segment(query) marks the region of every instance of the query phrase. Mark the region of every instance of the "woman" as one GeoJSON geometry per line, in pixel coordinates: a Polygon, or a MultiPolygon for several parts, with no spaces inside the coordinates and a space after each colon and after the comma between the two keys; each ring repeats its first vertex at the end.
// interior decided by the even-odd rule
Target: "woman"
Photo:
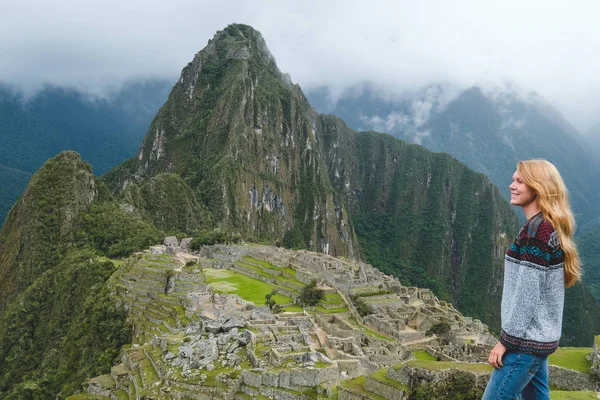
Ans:
{"type": "Polygon", "coordinates": [[[572,238],[575,227],[575,222],[570,208],[567,189],[558,171],[553,164],[545,160],[519,161],[510,186],[511,204],[522,207],[527,221],[506,253],[505,260],[504,283],[501,308],[501,330],[500,340],[490,353],[488,361],[494,368],[482,400],[514,399],[518,397],[522,400],[536,400],[549,399],[547,356],[556,350],[561,334],[562,317],[564,298],[564,288],[572,285],[580,279],[580,263],[578,253],[572,238]]]}

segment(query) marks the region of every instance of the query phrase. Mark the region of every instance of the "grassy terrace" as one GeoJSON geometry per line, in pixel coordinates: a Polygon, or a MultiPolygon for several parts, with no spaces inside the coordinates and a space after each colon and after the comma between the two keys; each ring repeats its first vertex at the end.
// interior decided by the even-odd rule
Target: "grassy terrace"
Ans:
{"type": "MultiPolygon", "coordinates": [[[[220,269],[206,268],[202,270],[208,284],[209,283],[215,292],[236,294],[245,300],[253,302],[258,305],[265,305],[265,295],[269,294],[274,289],[278,289],[279,287],[247,276],[239,273],[228,270],[220,269]]],[[[277,304],[286,304],[294,302],[290,297],[278,293],[274,298],[277,304]]]]}
{"type": "Polygon", "coordinates": [[[376,400],[386,400],[385,398],[374,393],[369,392],[364,389],[365,378],[363,375],[358,377],[342,381],[340,385],[345,388],[349,389],[354,392],[358,393],[368,398],[376,400]]]}
{"type": "Polygon", "coordinates": [[[435,357],[434,357],[426,351],[424,350],[416,350],[418,351],[413,351],[413,353],[417,359],[418,360],[433,361],[437,361],[435,357]]]}
{"type": "Polygon", "coordinates": [[[271,278],[275,278],[280,281],[284,281],[301,286],[305,284],[299,281],[294,278],[296,275],[296,271],[292,268],[282,268],[274,265],[270,263],[253,258],[245,255],[242,259],[245,261],[238,261],[238,263],[247,267],[251,269],[261,275],[271,278]],[[281,275],[274,275],[267,272],[262,269],[267,268],[273,270],[289,273],[288,274],[293,277],[288,277],[281,275]]]}
{"type": "Polygon", "coordinates": [[[327,309],[321,306],[317,306],[316,305],[315,310],[325,314],[340,313],[345,313],[350,311],[345,307],[337,308],[327,309]]]}
{"type": "Polygon", "coordinates": [[[370,375],[370,377],[382,383],[395,388],[396,389],[408,392],[410,392],[410,388],[407,386],[397,381],[387,378],[387,368],[383,368],[378,370],[370,375]]]}
{"type": "Polygon", "coordinates": [[[550,395],[550,400],[596,400],[598,399],[593,392],[581,391],[557,391],[551,390],[550,395]]]}
{"type": "MultiPolygon", "coordinates": [[[[488,364],[474,364],[470,363],[450,362],[437,361],[421,360],[410,360],[403,364],[405,365],[412,366],[427,369],[434,371],[440,371],[440,370],[456,368],[462,370],[474,372],[492,372],[492,367],[488,364]]],[[[393,368],[398,369],[402,365],[397,365],[393,368]]]]}
{"type": "Polygon", "coordinates": [[[244,259],[258,265],[271,269],[284,271],[295,277],[296,275],[296,270],[290,267],[283,268],[262,260],[259,260],[248,256],[244,256],[243,259],[244,259]]]}
{"type": "Polygon", "coordinates": [[[591,361],[586,360],[586,357],[592,352],[592,348],[559,348],[556,352],[550,355],[548,360],[549,364],[578,371],[585,373],[589,373],[591,369],[591,361]]]}
{"type": "Polygon", "coordinates": [[[326,294],[325,297],[324,301],[322,301],[322,303],[327,304],[333,304],[342,303],[344,302],[340,295],[337,293],[329,293],[331,294],[326,294]]]}

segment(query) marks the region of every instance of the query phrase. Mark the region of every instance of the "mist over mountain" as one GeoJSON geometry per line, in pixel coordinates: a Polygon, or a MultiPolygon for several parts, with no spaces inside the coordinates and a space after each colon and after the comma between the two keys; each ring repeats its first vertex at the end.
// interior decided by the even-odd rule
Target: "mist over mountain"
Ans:
{"type": "Polygon", "coordinates": [[[600,163],[586,140],[562,115],[557,109],[534,92],[508,89],[496,90],[474,87],[460,92],[451,87],[433,86],[405,98],[392,98],[367,86],[347,91],[333,102],[326,87],[308,93],[309,98],[321,112],[333,113],[346,120],[354,129],[383,131],[408,142],[420,144],[435,152],[448,152],[474,169],[487,175],[499,188],[504,198],[509,199],[508,185],[517,162],[523,159],[544,158],[554,163],[562,173],[570,192],[573,206],[581,232],[596,228],[600,212],[600,187],[590,183],[600,181],[600,163]]]}
{"type": "Polygon", "coordinates": [[[85,93],[71,89],[55,87],[47,87],[30,99],[6,85],[0,85],[0,175],[3,184],[0,188],[0,221],[4,221],[5,215],[24,189],[30,176],[47,160],[63,150],[73,150],[82,154],[94,167],[95,173],[101,174],[134,154],[153,117],[164,102],[173,82],[156,80],[126,84],[109,98],[95,98],[85,93]]]}
{"type": "Polygon", "coordinates": [[[591,149],[595,151],[598,157],[600,157],[600,122],[592,126],[586,133],[585,138],[591,149]]]}

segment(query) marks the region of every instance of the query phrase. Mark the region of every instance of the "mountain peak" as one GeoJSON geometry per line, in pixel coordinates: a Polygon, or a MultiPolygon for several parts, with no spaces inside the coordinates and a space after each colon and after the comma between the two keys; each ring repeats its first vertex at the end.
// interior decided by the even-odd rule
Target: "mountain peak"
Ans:
{"type": "Polygon", "coordinates": [[[212,39],[210,39],[206,47],[197,53],[193,61],[188,65],[198,64],[199,61],[206,61],[210,60],[213,63],[224,62],[232,60],[248,60],[257,61],[272,67],[277,68],[274,57],[269,50],[261,33],[250,26],[242,24],[230,24],[224,29],[216,33],[212,39]]]}

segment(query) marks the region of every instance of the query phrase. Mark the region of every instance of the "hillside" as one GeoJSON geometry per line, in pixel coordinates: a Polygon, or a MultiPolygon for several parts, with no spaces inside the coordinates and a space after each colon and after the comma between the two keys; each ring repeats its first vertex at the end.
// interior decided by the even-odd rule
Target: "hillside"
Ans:
{"type": "Polygon", "coordinates": [[[3,144],[0,148],[0,181],[9,183],[0,186],[0,223],[4,221],[8,211],[22,193],[28,179],[47,160],[64,150],[77,151],[93,165],[96,173],[101,174],[135,154],[137,149],[155,114],[166,98],[172,83],[161,81],[131,82],[106,98],[95,98],[88,94],[72,89],[48,86],[28,99],[0,81],[0,140],[3,144]],[[4,166],[21,171],[17,176],[13,173],[8,177],[4,166]]]}

